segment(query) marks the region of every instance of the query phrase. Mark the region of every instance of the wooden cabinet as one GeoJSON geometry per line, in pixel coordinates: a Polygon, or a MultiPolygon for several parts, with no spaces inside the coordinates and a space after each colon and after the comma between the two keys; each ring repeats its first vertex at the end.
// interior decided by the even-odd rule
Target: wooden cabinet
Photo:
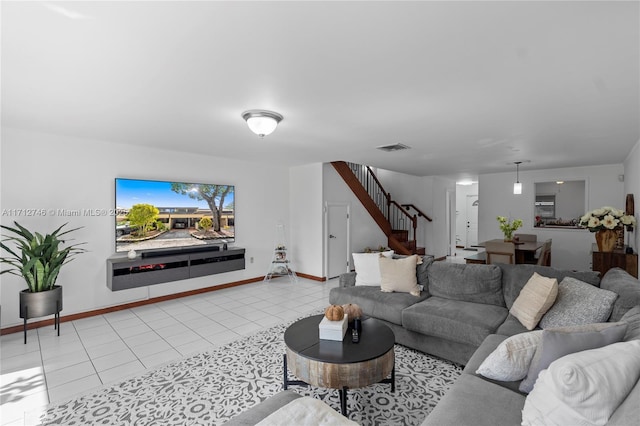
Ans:
{"type": "Polygon", "coordinates": [[[616,267],[623,269],[636,278],[638,278],[638,254],[628,254],[623,251],[625,250],[615,250],[612,252],[599,252],[595,243],[592,248],[592,270],[601,272],[601,278],[610,269],[616,267]]]}

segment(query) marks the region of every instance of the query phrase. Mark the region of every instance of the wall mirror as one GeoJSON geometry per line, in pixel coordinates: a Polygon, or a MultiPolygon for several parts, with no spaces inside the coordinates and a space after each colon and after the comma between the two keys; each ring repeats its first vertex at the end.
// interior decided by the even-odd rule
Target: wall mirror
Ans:
{"type": "Polygon", "coordinates": [[[535,198],[534,209],[535,227],[559,227],[567,229],[581,229],[579,226],[579,219],[585,213],[586,203],[586,180],[557,180],[559,181],[539,182],[535,182],[535,198]]]}

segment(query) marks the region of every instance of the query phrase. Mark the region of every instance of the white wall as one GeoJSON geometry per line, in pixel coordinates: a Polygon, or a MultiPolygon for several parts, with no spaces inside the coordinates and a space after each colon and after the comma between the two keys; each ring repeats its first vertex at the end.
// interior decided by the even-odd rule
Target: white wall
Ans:
{"type": "MultiPolygon", "coordinates": [[[[38,208],[47,209],[109,209],[114,207],[114,177],[205,182],[234,184],[236,188],[236,218],[237,236],[235,245],[246,249],[246,266],[245,270],[115,292],[110,291],[106,285],[106,260],[115,250],[114,217],[31,217],[3,215],[0,220],[2,224],[10,224],[15,220],[31,229],[47,232],[67,221],[73,227],[84,226],[76,235],[77,241],[86,241],[88,251],[62,269],[58,282],[64,287],[64,315],[91,310],[178,292],[263,276],[267,273],[272,255],[275,225],[279,221],[289,225],[289,170],[272,164],[250,163],[213,156],[188,154],[177,151],[166,151],[85,139],[78,139],[2,128],[0,188],[2,209],[38,208]]],[[[20,324],[18,308],[18,292],[27,287],[19,277],[3,274],[0,289],[3,327],[20,324]]],[[[212,141],[212,153],[219,149],[212,141]]]]}
{"type": "MultiPolygon", "coordinates": [[[[444,177],[423,177],[424,187],[423,191],[425,202],[430,204],[425,213],[432,218],[432,222],[425,222],[426,248],[426,253],[433,255],[437,258],[442,257],[447,255],[451,245],[446,224],[446,194],[448,191],[455,195],[455,181],[444,177]]],[[[451,209],[449,220],[455,224],[455,204],[451,209]]]]}
{"type": "MultiPolygon", "coordinates": [[[[635,216],[637,223],[640,223],[640,144],[640,140],[634,147],[627,157],[624,162],[624,173],[625,177],[624,182],[624,194],[634,194],[635,216]]],[[[636,229],[631,233],[630,244],[634,249],[636,253],[640,247],[640,232],[636,226],[636,229]]]]}
{"type": "Polygon", "coordinates": [[[479,241],[503,237],[496,221],[496,216],[500,215],[524,220],[524,226],[518,232],[537,234],[539,240],[552,238],[552,266],[565,269],[589,270],[591,266],[591,246],[595,241],[593,234],[586,230],[572,230],[552,228],[534,228],[534,182],[562,180],[567,181],[585,179],[587,183],[587,211],[603,206],[612,206],[624,209],[624,185],[617,177],[623,173],[623,164],[530,171],[520,171],[520,180],[523,184],[522,195],[513,195],[514,173],[487,174],[479,176],[479,241]]]}
{"type": "Polygon", "coordinates": [[[296,255],[293,259],[295,270],[318,277],[325,277],[323,257],[324,253],[323,237],[324,233],[323,228],[323,163],[315,163],[308,165],[293,167],[289,170],[289,175],[291,227],[291,248],[296,255]]]}

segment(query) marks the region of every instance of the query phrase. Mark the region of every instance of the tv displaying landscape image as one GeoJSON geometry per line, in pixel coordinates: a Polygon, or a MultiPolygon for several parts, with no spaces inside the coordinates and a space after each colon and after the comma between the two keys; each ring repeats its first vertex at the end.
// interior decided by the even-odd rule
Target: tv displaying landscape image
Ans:
{"type": "Polygon", "coordinates": [[[116,210],[115,231],[117,252],[129,251],[133,249],[137,251],[194,247],[209,244],[218,245],[235,240],[235,186],[229,185],[159,181],[116,178],[115,184],[116,210]]]}

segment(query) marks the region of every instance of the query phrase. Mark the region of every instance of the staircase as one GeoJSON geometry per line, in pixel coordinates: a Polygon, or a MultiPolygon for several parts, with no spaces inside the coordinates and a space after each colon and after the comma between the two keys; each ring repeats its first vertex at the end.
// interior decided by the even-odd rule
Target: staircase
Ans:
{"type": "Polygon", "coordinates": [[[408,255],[414,254],[425,255],[425,247],[417,247],[416,232],[418,224],[418,217],[422,217],[429,221],[433,220],[412,204],[400,204],[391,199],[390,193],[385,191],[370,167],[341,161],[331,163],[334,168],[353,192],[380,228],[388,238],[388,247],[392,249],[397,253],[408,255]],[[415,214],[411,215],[410,210],[416,210],[415,214]]]}

